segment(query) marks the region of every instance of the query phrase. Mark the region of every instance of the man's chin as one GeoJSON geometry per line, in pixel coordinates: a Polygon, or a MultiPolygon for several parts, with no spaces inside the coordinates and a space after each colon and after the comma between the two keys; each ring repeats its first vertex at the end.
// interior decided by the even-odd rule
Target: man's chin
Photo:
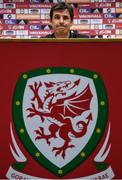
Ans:
{"type": "Polygon", "coordinates": [[[64,37],[68,35],[69,33],[69,31],[67,29],[63,28],[61,29],[56,29],[56,31],[54,31],[54,33],[56,36],[63,37],[64,35],[64,37]]]}
{"type": "Polygon", "coordinates": [[[57,34],[66,34],[67,30],[66,29],[62,27],[63,28],[59,28],[56,30],[57,34]]]}
{"type": "Polygon", "coordinates": [[[67,29],[63,27],[59,27],[58,29],[57,27],[57,32],[65,32],[66,30],[67,29]]]}

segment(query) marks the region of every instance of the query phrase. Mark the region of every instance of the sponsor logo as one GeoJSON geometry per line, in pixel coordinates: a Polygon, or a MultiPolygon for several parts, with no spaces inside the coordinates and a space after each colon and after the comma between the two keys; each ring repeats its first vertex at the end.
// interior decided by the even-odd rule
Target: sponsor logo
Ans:
{"type": "Polygon", "coordinates": [[[116,2],[116,0],[103,0],[103,2],[116,2]]]}
{"type": "Polygon", "coordinates": [[[79,8],[79,13],[90,13],[91,11],[91,9],[89,8],[79,8]]]}
{"type": "Polygon", "coordinates": [[[102,2],[102,0],[91,0],[91,2],[102,2]]]}
{"type": "Polygon", "coordinates": [[[90,24],[90,20],[88,19],[78,19],[78,23],[76,24],[90,24]]]}
{"type": "Polygon", "coordinates": [[[103,14],[104,18],[115,18],[116,16],[117,15],[113,13],[111,14],[103,14]]]}
{"type": "Polygon", "coordinates": [[[22,25],[27,24],[28,24],[28,20],[24,20],[20,19],[22,20],[16,20],[17,24],[24,24],[22,25]]]}
{"type": "Polygon", "coordinates": [[[116,29],[122,29],[122,24],[120,23],[121,24],[116,24],[116,29]]]}
{"type": "Polygon", "coordinates": [[[95,24],[97,25],[92,24],[94,25],[91,25],[91,29],[102,29],[103,27],[103,25],[95,24]]]}
{"type": "Polygon", "coordinates": [[[115,29],[115,24],[103,24],[103,29],[115,29]]]}
{"type": "Polygon", "coordinates": [[[91,9],[91,13],[102,13],[103,9],[101,8],[94,8],[96,9],[91,9]]]}
{"type": "Polygon", "coordinates": [[[49,4],[29,4],[29,7],[32,8],[51,8],[51,5],[49,4]]]}
{"type": "Polygon", "coordinates": [[[3,22],[5,22],[5,24],[16,24],[16,20],[12,19],[7,19],[3,22]]]}
{"type": "Polygon", "coordinates": [[[16,30],[16,35],[21,35],[24,36],[22,35],[27,36],[28,34],[28,30],[16,30]]]}
{"type": "Polygon", "coordinates": [[[21,2],[22,3],[26,1],[24,0],[8,0],[10,4],[11,3],[20,3],[21,2]]]}
{"type": "Polygon", "coordinates": [[[4,3],[4,8],[12,9],[16,7],[15,4],[9,3],[4,3]]]}
{"type": "Polygon", "coordinates": [[[3,8],[3,4],[0,4],[0,8],[3,8]]]}
{"type": "Polygon", "coordinates": [[[45,14],[41,14],[41,18],[40,16],[41,20],[44,19],[50,19],[50,18],[49,14],[43,13],[45,14]]]}
{"type": "Polygon", "coordinates": [[[29,14],[40,14],[40,9],[29,9],[29,14]]]}
{"type": "Polygon", "coordinates": [[[83,4],[79,4],[79,7],[89,7],[90,9],[91,5],[90,3],[86,3],[86,5],[84,2],[83,4]]]}
{"type": "Polygon", "coordinates": [[[41,3],[41,0],[30,0],[30,3],[41,3]]]}
{"type": "Polygon", "coordinates": [[[83,14],[78,16],[80,17],[78,18],[86,18],[84,19],[89,18],[102,18],[104,16],[101,14],[83,14]]]}
{"type": "Polygon", "coordinates": [[[116,38],[121,39],[122,39],[122,35],[116,35],[116,38]]]}
{"type": "Polygon", "coordinates": [[[99,32],[97,32],[101,35],[108,35],[115,34],[115,30],[99,30],[99,32]]]}
{"type": "Polygon", "coordinates": [[[116,30],[116,34],[118,35],[122,35],[122,30],[116,30]]]}
{"type": "Polygon", "coordinates": [[[31,30],[40,30],[41,29],[41,25],[30,25],[29,28],[31,30]]]}
{"type": "Polygon", "coordinates": [[[29,24],[40,24],[40,20],[29,20],[29,24]]]}
{"type": "Polygon", "coordinates": [[[10,9],[0,9],[0,13],[3,14],[7,13],[8,15],[8,13],[12,13],[12,10],[10,9]]]}
{"type": "Polygon", "coordinates": [[[122,2],[116,2],[116,7],[122,7],[122,2]]]}
{"type": "Polygon", "coordinates": [[[29,38],[32,39],[40,38],[40,36],[36,35],[35,35],[30,36],[29,34],[29,38]]]}
{"type": "MultiPolygon", "coordinates": [[[[67,3],[81,3],[81,0],[67,0],[67,3]]],[[[92,1],[88,0],[82,0],[82,3],[90,3],[92,1]]]]}
{"type": "Polygon", "coordinates": [[[16,14],[28,14],[29,13],[29,9],[16,9],[16,14]]]}
{"type": "Polygon", "coordinates": [[[28,39],[28,35],[20,34],[19,36],[17,33],[16,38],[23,39],[28,39]]]}
{"type": "Polygon", "coordinates": [[[122,13],[117,13],[116,16],[116,18],[122,18],[122,13]]]}
{"type": "Polygon", "coordinates": [[[51,34],[51,31],[48,31],[43,30],[39,31],[29,31],[29,34],[31,35],[35,34],[33,35],[46,35],[51,34]]]}
{"type": "Polygon", "coordinates": [[[122,8],[116,8],[116,13],[122,13],[122,8]]]}
{"type": "Polygon", "coordinates": [[[115,36],[116,35],[103,35],[103,38],[108,39],[109,39],[113,38],[114,40],[115,36]]]}
{"type": "Polygon", "coordinates": [[[16,19],[16,15],[14,14],[3,14],[3,19],[16,19]]]}
{"type": "Polygon", "coordinates": [[[8,25],[8,28],[11,29],[16,30],[17,29],[24,30],[25,28],[25,26],[23,25],[8,25]]]}
{"type": "Polygon", "coordinates": [[[103,19],[91,19],[91,24],[102,24],[103,23],[103,19]]]}
{"type": "Polygon", "coordinates": [[[115,8],[103,8],[103,13],[115,13],[115,8]]]}
{"type": "Polygon", "coordinates": [[[15,35],[16,34],[14,30],[3,30],[3,35],[15,35]]]}
{"type": "Polygon", "coordinates": [[[41,13],[44,14],[49,14],[50,13],[50,9],[44,8],[46,9],[42,8],[44,9],[41,9],[41,13]]]}
{"type": "Polygon", "coordinates": [[[111,7],[113,5],[110,3],[100,3],[98,4],[95,5],[102,8],[105,7],[111,7]]]}
{"type": "Polygon", "coordinates": [[[17,14],[16,17],[16,19],[25,19],[23,20],[28,19],[40,19],[40,15],[38,14],[17,14]]]}

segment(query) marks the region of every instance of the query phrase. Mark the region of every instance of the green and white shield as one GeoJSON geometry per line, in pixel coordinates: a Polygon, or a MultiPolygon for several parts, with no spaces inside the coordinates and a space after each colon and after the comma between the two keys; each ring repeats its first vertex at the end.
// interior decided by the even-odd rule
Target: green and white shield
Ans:
{"type": "Polygon", "coordinates": [[[78,68],[54,67],[56,68],[45,68],[27,72],[23,73],[19,78],[17,82],[13,98],[13,114],[14,124],[18,135],[21,141],[25,148],[38,163],[46,168],[53,173],[58,176],[63,176],[85,161],[95,149],[100,141],[105,129],[107,121],[108,106],[107,97],[104,85],[102,80],[98,74],[94,72],[89,71],[78,68]]]}

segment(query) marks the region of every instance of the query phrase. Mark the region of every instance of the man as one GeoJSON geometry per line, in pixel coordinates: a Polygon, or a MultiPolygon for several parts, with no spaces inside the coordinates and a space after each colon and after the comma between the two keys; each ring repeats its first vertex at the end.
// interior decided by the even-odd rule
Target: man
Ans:
{"type": "Polygon", "coordinates": [[[88,38],[88,36],[79,34],[78,35],[77,31],[70,31],[70,27],[72,26],[73,22],[74,13],[73,12],[73,8],[71,6],[64,2],[61,2],[57,4],[52,7],[50,13],[50,17],[51,25],[53,30],[53,34],[49,35],[48,35],[44,38],[88,38]]]}

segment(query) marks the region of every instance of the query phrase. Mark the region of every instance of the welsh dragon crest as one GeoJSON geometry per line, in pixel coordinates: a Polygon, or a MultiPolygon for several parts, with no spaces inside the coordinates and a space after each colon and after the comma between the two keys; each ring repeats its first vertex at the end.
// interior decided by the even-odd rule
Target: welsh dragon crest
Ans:
{"type": "Polygon", "coordinates": [[[107,116],[107,101],[106,94],[103,83],[99,75],[93,72],[85,70],[77,69],[73,69],[60,67],[56,68],[46,69],[46,68],[28,72],[21,75],[17,83],[13,99],[13,116],[15,127],[19,136],[19,137],[26,149],[37,162],[45,167],[55,174],[61,176],[67,173],[80,164],[86,160],[94,150],[99,142],[105,129],[107,116]]]}
{"type": "Polygon", "coordinates": [[[51,138],[58,138],[58,137],[62,138],[64,142],[62,146],[58,147],[56,146],[52,148],[52,151],[54,151],[56,156],[60,154],[64,159],[65,157],[67,148],[72,148],[76,147],[72,143],[71,136],[74,138],[79,138],[85,135],[89,124],[92,119],[92,115],[90,111],[87,117],[86,116],[86,121],[83,121],[83,119],[81,119],[77,122],[76,123],[74,117],[79,116],[85,111],[90,110],[90,103],[92,98],[92,94],[90,89],[89,84],[79,93],[77,93],[77,86],[79,86],[80,80],[79,78],[77,81],[71,82],[70,80],[66,81],[52,82],[46,82],[42,83],[41,80],[39,83],[35,82],[33,83],[35,84],[30,84],[29,87],[33,94],[33,98],[31,100],[31,107],[30,107],[26,110],[29,111],[28,118],[32,119],[33,121],[32,117],[37,116],[39,116],[40,120],[40,124],[39,128],[35,130],[36,136],[35,140],[41,141],[40,140],[44,139],[46,143],[50,146],[51,142],[50,141],[51,138]],[[50,122],[48,127],[49,133],[50,134],[46,134],[45,129],[42,125],[45,121],[49,121],[50,122]],[[45,87],[45,91],[43,99],[42,100],[40,96],[41,88],[43,86],[45,87]],[[74,130],[72,123],[76,125],[78,131],[74,130]]]}

